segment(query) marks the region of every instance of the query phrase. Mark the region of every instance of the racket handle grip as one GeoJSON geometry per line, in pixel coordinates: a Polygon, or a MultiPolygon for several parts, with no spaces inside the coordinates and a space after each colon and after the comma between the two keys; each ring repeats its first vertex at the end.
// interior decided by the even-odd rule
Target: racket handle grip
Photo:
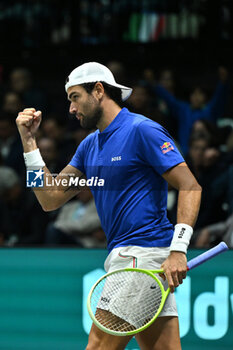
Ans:
{"type": "Polygon", "coordinates": [[[190,270],[196,267],[210,259],[223,252],[229,249],[225,242],[221,242],[216,246],[212,248],[200,255],[190,260],[187,264],[187,270],[190,270]]]}

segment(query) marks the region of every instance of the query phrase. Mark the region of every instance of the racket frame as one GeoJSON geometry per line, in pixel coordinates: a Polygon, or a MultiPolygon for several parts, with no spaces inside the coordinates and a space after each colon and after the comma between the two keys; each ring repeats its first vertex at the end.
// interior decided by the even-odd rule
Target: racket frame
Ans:
{"type": "Polygon", "coordinates": [[[157,270],[149,270],[137,268],[125,268],[121,269],[115,270],[104,275],[100,278],[98,280],[92,287],[89,293],[87,300],[87,306],[88,312],[92,320],[96,326],[106,333],[116,336],[131,336],[136,334],[148,328],[155,320],[158,317],[162,310],[167,297],[170,291],[169,287],[165,290],[162,283],[158,277],[154,274],[159,274],[165,272],[161,269],[157,270]],[[157,283],[158,284],[161,291],[162,297],[161,302],[159,308],[151,320],[143,326],[134,330],[126,332],[119,332],[112,330],[109,329],[105,327],[96,319],[91,307],[91,300],[92,294],[96,287],[102,280],[111,275],[122,272],[124,271],[130,271],[143,273],[148,275],[154,279],[157,283]]]}

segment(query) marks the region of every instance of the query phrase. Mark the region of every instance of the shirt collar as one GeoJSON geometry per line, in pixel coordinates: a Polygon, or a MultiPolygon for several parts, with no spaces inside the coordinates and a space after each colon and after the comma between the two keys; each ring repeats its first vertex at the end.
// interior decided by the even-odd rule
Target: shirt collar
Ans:
{"type": "Polygon", "coordinates": [[[125,119],[126,114],[128,113],[128,109],[124,107],[121,110],[116,116],[113,120],[103,131],[104,132],[99,133],[99,135],[103,134],[110,133],[115,130],[119,128],[123,123],[125,119]]]}

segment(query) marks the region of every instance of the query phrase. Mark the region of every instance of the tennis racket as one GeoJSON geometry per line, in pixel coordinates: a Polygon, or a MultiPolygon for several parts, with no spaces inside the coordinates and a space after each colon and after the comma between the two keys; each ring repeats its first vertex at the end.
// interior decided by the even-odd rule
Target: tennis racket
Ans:
{"type": "MultiPolygon", "coordinates": [[[[95,325],[105,332],[117,336],[127,336],[136,334],[148,328],[155,320],[159,315],[162,310],[167,297],[170,291],[169,287],[165,290],[163,285],[157,275],[163,273],[163,270],[148,270],[136,268],[126,268],[113,271],[102,276],[94,285],[90,291],[88,298],[87,305],[89,314],[95,325]]],[[[187,270],[190,270],[205,262],[228,249],[227,245],[223,241],[216,246],[191,260],[187,264],[187,270]]]]}

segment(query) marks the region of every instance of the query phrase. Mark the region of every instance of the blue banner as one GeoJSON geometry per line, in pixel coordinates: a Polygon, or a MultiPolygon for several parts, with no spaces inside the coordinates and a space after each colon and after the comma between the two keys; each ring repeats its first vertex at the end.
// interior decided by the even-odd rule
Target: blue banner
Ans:
{"type": "MultiPolygon", "coordinates": [[[[85,349],[91,322],[86,306],[87,295],[94,282],[104,273],[103,264],[107,254],[105,250],[61,249],[14,249],[2,248],[0,254],[0,350],[80,350],[85,349]]],[[[176,297],[180,321],[180,331],[182,346],[185,350],[208,349],[214,350],[221,349],[228,350],[232,349],[233,339],[233,273],[232,269],[233,251],[229,251],[221,255],[189,272],[185,282],[176,290],[176,297]]],[[[140,349],[134,339],[127,345],[127,350],[140,349]]],[[[201,251],[189,251],[188,255],[189,259],[201,253],[201,251]]]]}

